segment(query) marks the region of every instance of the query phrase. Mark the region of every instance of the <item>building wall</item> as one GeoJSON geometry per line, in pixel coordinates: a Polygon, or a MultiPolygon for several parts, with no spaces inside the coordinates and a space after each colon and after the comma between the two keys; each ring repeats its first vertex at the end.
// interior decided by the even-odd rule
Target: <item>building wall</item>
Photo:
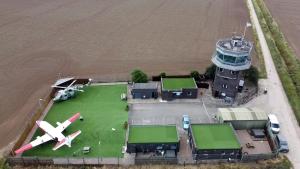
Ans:
{"type": "Polygon", "coordinates": [[[214,82],[212,87],[213,93],[216,97],[221,96],[221,93],[225,93],[228,97],[236,98],[235,97],[238,91],[239,83],[240,80],[243,80],[242,72],[241,71],[237,71],[233,72],[230,70],[226,69],[222,69],[217,67],[214,82]]]}
{"type": "Polygon", "coordinates": [[[177,143],[158,143],[160,144],[154,143],[137,143],[133,144],[131,143],[127,143],[127,152],[129,153],[146,152],[155,152],[157,150],[175,150],[177,153],[179,150],[179,142],[175,142],[177,143]]]}
{"type": "Polygon", "coordinates": [[[161,95],[163,100],[167,100],[182,99],[196,99],[198,95],[198,89],[196,88],[192,89],[184,89],[177,91],[171,91],[163,90],[161,91],[161,95]],[[178,93],[179,95],[176,94],[178,93]]]}
{"type": "Polygon", "coordinates": [[[132,89],[131,93],[133,97],[133,99],[144,99],[157,98],[158,96],[158,91],[153,89],[132,89]]]}
{"type": "Polygon", "coordinates": [[[223,121],[226,123],[231,123],[234,129],[236,130],[240,130],[255,129],[264,129],[266,127],[267,121],[268,120],[234,120],[230,121],[223,121]]]}
{"type": "Polygon", "coordinates": [[[220,159],[241,159],[242,153],[241,154],[241,149],[223,149],[205,150],[199,150],[195,149],[197,150],[193,150],[193,156],[195,160],[199,160],[220,159]]]}

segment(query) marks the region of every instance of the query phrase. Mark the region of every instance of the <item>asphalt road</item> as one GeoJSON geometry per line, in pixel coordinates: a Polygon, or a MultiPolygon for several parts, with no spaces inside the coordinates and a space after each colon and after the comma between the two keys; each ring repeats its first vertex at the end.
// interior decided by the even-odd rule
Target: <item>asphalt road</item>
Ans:
{"type": "Polygon", "coordinates": [[[272,113],[276,114],[281,124],[281,134],[285,136],[289,143],[290,151],[287,155],[293,164],[295,169],[300,168],[300,129],[295,117],[283,88],[275,67],[268,47],[263,33],[256,14],[251,0],[247,0],[248,5],[250,9],[251,17],[253,26],[256,28],[258,36],[265,62],[267,72],[267,76],[268,76],[266,85],[268,89],[268,101],[266,105],[272,113]]]}
{"type": "Polygon", "coordinates": [[[182,116],[183,114],[189,115],[192,124],[193,123],[208,123],[212,120],[208,119],[211,118],[206,114],[202,103],[146,103],[142,104],[133,104],[131,110],[129,114],[129,124],[146,125],[159,124],[163,125],[168,124],[175,124],[182,127],[182,122],[181,124],[182,116]]]}

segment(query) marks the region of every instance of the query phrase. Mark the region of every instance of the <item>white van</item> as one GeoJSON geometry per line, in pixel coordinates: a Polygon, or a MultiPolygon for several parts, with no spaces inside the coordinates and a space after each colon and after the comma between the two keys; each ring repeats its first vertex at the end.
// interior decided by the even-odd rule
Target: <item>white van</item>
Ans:
{"type": "Polygon", "coordinates": [[[271,130],[274,134],[278,134],[280,130],[280,127],[279,122],[277,118],[274,114],[269,114],[268,117],[268,124],[271,130]]]}

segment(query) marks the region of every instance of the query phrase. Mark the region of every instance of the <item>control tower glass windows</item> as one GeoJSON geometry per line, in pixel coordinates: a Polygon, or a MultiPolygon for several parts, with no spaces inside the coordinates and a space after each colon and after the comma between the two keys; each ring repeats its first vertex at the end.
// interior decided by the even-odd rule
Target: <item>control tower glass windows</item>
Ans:
{"type": "Polygon", "coordinates": [[[235,63],[236,57],[225,55],[224,56],[224,61],[230,63],[235,63]]]}
{"type": "Polygon", "coordinates": [[[248,57],[249,56],[243,56],[241,57],[237,57],[236,59],[236,63],[242,63],[246,62],[246,61],[248,57]]]}
{"type": "Polygon", "coordinates": [[[222,60],[223,60],[224,55],[218,52],[217,51],[218,58],[222,60]]]}

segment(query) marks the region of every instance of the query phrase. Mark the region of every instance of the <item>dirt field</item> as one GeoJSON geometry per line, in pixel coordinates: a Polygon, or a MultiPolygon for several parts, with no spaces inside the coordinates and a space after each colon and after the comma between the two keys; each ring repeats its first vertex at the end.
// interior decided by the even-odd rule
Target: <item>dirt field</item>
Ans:
{"type": "Polygon", "coordinates": [[[0,87],[1,98],[0,107],[0,147],[3,147],[15,139],[17,135],[21,132],[25,117],[31,112],[41,96],[44,96],[50,85],[58,76],[58,74],[67,75],[100,77],[104,79],[127,79],[130,71],[135,68],[141,68],[151,74],[162,72],[181,74],[196,70],[204,70],[208,65],[218,38],[231,36],[232,32],[242,32],[244,24],[249,20],[248,13],[245,2],[240,0],[110,0],[91,0],[87,1],[79,0],[0,0],[0,78],[1,82],[0,87]]]}
{"type": "Polygon", "coordinates": [[[265,0],[266,3],[271,13],[278,23],[282,32],[283,32],[289,43],[289,44],[295,52],[298,58],[300,59],[300,33],[299,35],[300,27],[300,10],[299,12],[300,5],[300,1],[298,0],[284,0],[286,1],[278,0],[265,0]]]}

